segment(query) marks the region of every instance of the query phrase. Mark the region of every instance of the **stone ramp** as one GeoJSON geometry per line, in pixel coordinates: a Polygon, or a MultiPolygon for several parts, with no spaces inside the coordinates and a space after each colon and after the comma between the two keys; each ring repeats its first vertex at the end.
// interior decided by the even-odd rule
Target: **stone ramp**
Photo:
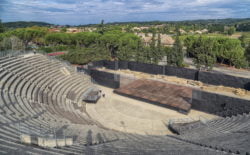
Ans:
{"type": "Polygon", "coordinates": [[[162,82],[153,80],[141,79],[140,79],[118,89],[114,90],[115,93],[129,97],[152,103],[169,108],[179,111],[180,111],[188,113],[190,111],[191,107],[192,89],[187,87],[181,86],[176,85],[162,82]]]}

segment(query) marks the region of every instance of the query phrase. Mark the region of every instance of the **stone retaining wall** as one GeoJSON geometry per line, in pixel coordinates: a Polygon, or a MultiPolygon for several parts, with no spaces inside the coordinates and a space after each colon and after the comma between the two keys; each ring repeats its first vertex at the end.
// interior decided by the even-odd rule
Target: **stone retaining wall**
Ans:
{"type": "Polygon", "coordinates": [[[230,116],[239,114],[248,113],[250,112],[250,100],[241,99],[241,98],[232,97],[224,95],[207,92],[200,90],[195,89],[193,90],[192,99],[192,108],[198,110],[214,114],[219,115],[224,117],[226,116],[230,116]]]}
{"type": "Polygon", "coordinates": [[[101,85],[112,88],[119,88],[120,86],[120,75],[106,72],[97,70],[96,69],[92,69],[90,73],[91,76],[95,82],[101,85]]]}
{"type": "Polygon", "coordinates": [[[175,76],[180,78],[184,78],[194,80],[200,81],[204,83],[215,85],[221,85],[229,87],[240,88],[248,90],[250,90],[250,78],[246,78],[233,76],[219,73],[209,72],[199,71],[194,69],[184,68],[169,66],[162,66],[158,65],[141,63],[137,62],[125,61],[113,61],[102,60],[102,61],[91,62],[90,68],[106,67],[106,68],[114,70],[121,69],[128,69],[134,71],[142,72],[152,74],[164,74],[170,76],[175,76]]]}

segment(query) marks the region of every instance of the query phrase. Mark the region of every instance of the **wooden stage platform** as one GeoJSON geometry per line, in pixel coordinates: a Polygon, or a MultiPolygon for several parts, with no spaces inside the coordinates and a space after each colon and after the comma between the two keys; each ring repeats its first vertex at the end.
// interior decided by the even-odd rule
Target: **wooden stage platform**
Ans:
{"type": "Polygon", "coordinates": [[[188,113],[191,108],[192,90],[192,88],[176,85],[162,82],[153,80],[141,79],[139,79],[127,85],[117,89],[114,92],[121,95],[133,98],[162,106],[176,110],[182,112],[188,113]]]}

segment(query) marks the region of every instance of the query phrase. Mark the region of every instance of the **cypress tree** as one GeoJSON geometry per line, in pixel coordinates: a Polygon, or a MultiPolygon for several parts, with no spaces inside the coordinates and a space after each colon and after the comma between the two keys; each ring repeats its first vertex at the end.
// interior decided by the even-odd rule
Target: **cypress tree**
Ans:
{"type": "Polygon", "coordinates": [[[152,38],[150,45],[150,52],[151,50],[150,54],[151,52],[149,59],[151,60],[149,60],[151,64],[153,59],[153,62],[155,62],[156,54],[156,48],[155,47],[156,43],[155,36],[156,36],[155,31],[153,31],[152,38]]]}
{"type": "Polygon", "coordinates": [[[180,33],[179,28],[177,28],[177,34],[175,42],[173,49],[174,61],[176,66],[181,67],[183,64],[184,59],[183,52],[183,48],[180,38],[179,39],[180,33]]]}
{"type": "Polygon", "coordinates": [[[4,27],[1,21],[1,18],[0,21],[0,33],[3,33],[4,31],[4,27]]]}

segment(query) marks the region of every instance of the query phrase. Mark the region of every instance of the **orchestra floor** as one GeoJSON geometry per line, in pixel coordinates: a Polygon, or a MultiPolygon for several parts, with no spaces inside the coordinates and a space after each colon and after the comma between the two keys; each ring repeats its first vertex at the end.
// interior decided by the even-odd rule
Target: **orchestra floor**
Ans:
{"type": "Polygon", "coordinates": [[[125,132],[134,133],[145,135],[145,134],[152,135],[159,135],[172,134],[168,129],[168,125],[169,121],[174,120],[183,119],[191,121],[196,120],[205,119],[205,121],[213,119],[219,117],[214,115],[213,115],[191,109],[187,116],[186,115],[170,109],[130,98],[113,93],[113,89],[111,89],[106,87],[98,86],[102,91],[106,95],[100,99],[97,104],[87,104],[86,109],[89,116],[100,123],[105,127],[116,130],[125,132]]]}

